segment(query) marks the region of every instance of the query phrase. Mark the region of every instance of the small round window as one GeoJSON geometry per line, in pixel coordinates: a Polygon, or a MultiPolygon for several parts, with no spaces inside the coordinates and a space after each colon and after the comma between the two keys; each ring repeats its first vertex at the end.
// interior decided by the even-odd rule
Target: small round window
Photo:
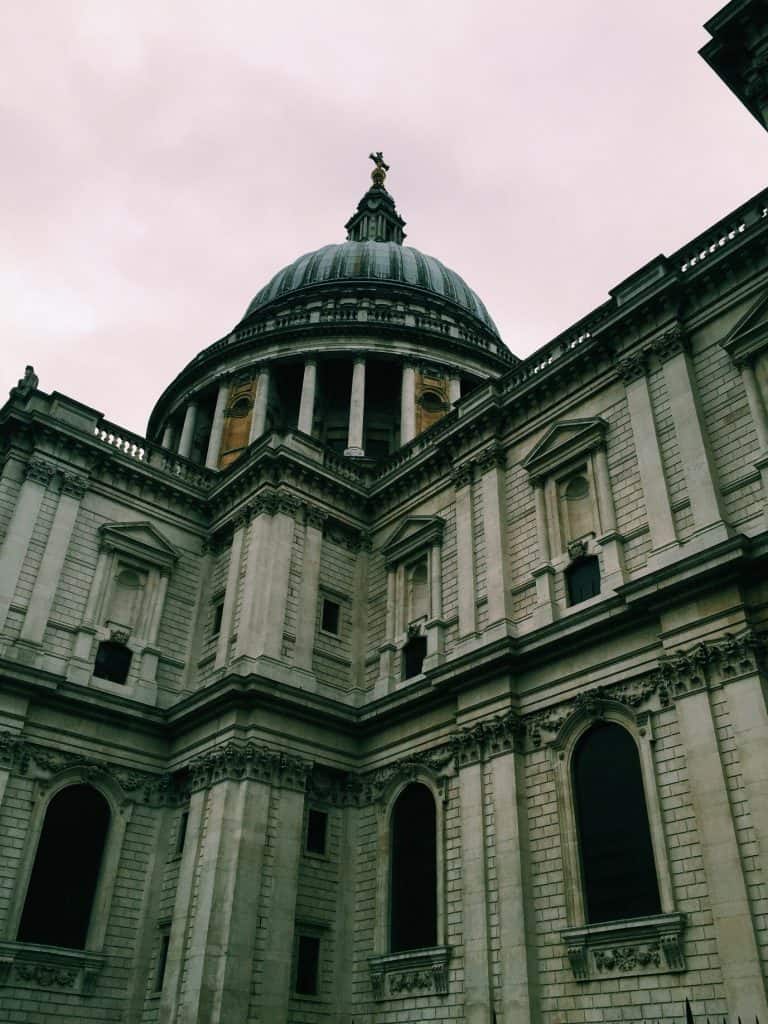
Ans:
{"type": "Polygon", "coordinates": [[[229,413],[231,417],[238,418],[242,418],[248,415],[251,407],[250,401],[247,397],[243,396],[235,401],[230,408],[229,413]]]}
{"type": "Polygon", "coordinates": [[[589,484],[585,476],[581,475],[577,475],[572,478],[565,487],[565,496],[567,500],[579,500],[589,496],[589,484]]]}
{"type": "Polygon", "coordinates": [[[431,391],[427,391],[422,394],[420,398],[420,403],[425,412],[432,413],[443,411],[444,405],[442,398],[436,393],[431,391]]]}

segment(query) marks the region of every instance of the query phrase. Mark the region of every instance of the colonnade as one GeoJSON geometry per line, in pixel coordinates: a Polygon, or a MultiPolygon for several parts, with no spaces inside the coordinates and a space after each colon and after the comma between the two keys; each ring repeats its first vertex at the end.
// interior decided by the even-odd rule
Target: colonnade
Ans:
{"type": "MultiPolygon", "coordinates": [[[[349,415],[345,455],[359,457],[365,454],[365,404],[367,360],[364,354],[353,357],[353,368],[350,392],[349,415]]],[[[196,430],[200,420],[202,403],[199,395],[195,395],[186,402],[180,433],[171,421],[166,421],[161,440],[162,447],[176,451],[183,458],[191,458],[196,430]]],[[[416,389],[418,365],[405,359],[402,363],[400,406],[400,444],[406,444],[416,436],[416,389]]],[[[217,469],[232,377],[224,376],[219,380],[205,456],[205,467],[217,469]]],[[[318,360],[314,357],[307,357],[304,362],[297,428],[301,432],[311,435],[313,431],[318,379],[318,360]]],[[[270,367],[266,366],[259,369],[255,390],[249,435],[249,444],[265,432],[271,381],[270,367]]],[[[448,390],[450,403],[453,407],[461,396],[461,377],[454,371],[448,376],[448,390]]]]}

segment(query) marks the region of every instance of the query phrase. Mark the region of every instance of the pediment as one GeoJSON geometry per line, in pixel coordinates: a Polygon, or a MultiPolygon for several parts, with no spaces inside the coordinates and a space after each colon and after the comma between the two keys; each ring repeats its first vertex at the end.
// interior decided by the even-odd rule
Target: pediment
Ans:
{"type": "Polygon", "coordinates": [[[749,360],[768,348],[768,288],[762,294],[720,343],[737,365],[749,360]]]}
{"type": "Polygon", "coordinates": [[[177,561],[179,554],[177,550],[154,525],[147,521],[131,523],[113,523],[105,524],[100,527],[101,542],[103,547],[110,548],[135,557],[156,566],[170,566],[177,561]]]}
{"type": "Polygon", "coordinates": [[[443,517],[436,516],[415,516],[407,517],[394,531],[382,549],[386,562],[390,564],[399,562],[442,541],[445,522],[443,517]]]}
{"type": "Polygon", "coordinates": [[[608,427],[607,422],[599,417],[562,420],[551,426],[522,462],[523,468],[534,478],[546,476],[559,468],[573,458],[586,453],[603,443],[608,427]]]}

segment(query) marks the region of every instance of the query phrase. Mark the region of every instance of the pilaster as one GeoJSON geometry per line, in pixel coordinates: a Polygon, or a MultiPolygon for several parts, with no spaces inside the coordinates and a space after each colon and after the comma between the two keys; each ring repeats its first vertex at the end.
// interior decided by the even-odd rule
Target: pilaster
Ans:
{"type": "Polygon", "coordinates": [[[218,468],[226,408],[230,387],[228,379],[224,379],[219,384],[207,450],[205,463],[206,467],[214,469],[218,468]]]}
{"type": "Polygon", "coordinates": [[[472,484],[472,465],[465,465],[457,468],[454,473],[455,497],[455,514],[457,559],[459,639],[475,637],[477,630],[477,619],[475,593],[475,567],[473,535],[472,484]]]}
{"type": "Polygon", "coordinates": [[[511,597],[509,581],[509,569],[506,536],[506,501],[505,492],[506,460],[505,453],[500,448],[493,448],[481,455],[479,462],[483,492],[483,520],[486,550],[487,631],[495,628],[505,634],[511,626],[511,597]]]}
{"type": "Polygon", "coordinates": [[[24,468],[25,476],[0,553],[0,633],[4,627],[22,567],[47,487],[51,483],[55,470],[54,466],[37,457],[33,456],[24,468]]]}
{"type": "Polygon", "coordinates": [[[312,672],[314,645],[316,630],[319,595],[320,566],[324,523],[327,517],[320,510],[308,509],[305,516],[302,572],[294,652],[294,665],[307,672],[312,672]]]}
{"type": "Polygon", "coordinates": [[[536,584],[536,605],[534,611],[534,623],[536,627],[547,625],[555,620],[557,612],[555,597],[555,570],[551,563],[551,547],[549,533],[549,522],[544,480],[536,479],[532,481],[534,492],[539,563],[532,571],[536,584]]]}
{"type": "Polygon", "coordinates": [[[483,767],[479,760],[461,766],[459,777],[462,822],[461,832],[463,897],[462,911],[464,960],[464,1006],[463,1020],[468,1024],[492,1024],[493,1009],[490,970],[490,931],[487,898],[488,883],[485,845],[483,767]]]}
{"type": "Polygon", "coordinates": [[[35,645],[41,644],[71,539],[81,499],[87,488],[87,478],[78,474],[63,472],[60,495],[38,573],[28,605],[21,631],[20,640],[35,645]]]}
{"type": "Polygon", "coordinates": [[[226,665],[229,654],[229,647],[234,625],[234,617],[238,592],[244,538],[248,523],[247,516],[241,513],[235,519],[231,545],[221,623],[216,648],[214,668],[221,669],[226,665]]]}

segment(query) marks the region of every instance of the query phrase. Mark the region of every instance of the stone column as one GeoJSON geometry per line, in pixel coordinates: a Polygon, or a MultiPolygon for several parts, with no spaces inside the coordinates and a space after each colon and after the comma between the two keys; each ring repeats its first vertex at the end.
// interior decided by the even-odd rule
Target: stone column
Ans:
{"type": "Polygon", "coordinates": [[[449,377],[449,400],[452,406],[455,406],[461,398],[461,381],[460,376],[454,374],[449,377]]]}
{"type": "Polygon", "coordinates": [[[53,466],[43,460],[33,456],[24,468],[25,476],[0,552],[0,633],[4,627],[28,547],[45,493],[55,471],[53,466]]]}
{"type": "Polygon", "coordinates": [[[677,698],[677,714],[701,848],[702,857],[718,950],[718,957],[728,1004],[728,1018],[768,1019],[768,1009],[760,959],[727,787],[707,690],[701,688],[677,698]]]}
{"type": "Polygon", "coordinates": [[[472,467],[468,464],[457,468],[454,473],[455,495],[455,516],[457,557],[459,638],[473,636],[477,629],[477,623],[475,593],[475,571],[473,537],[472,494],[472,467]]]}
{"type": "Polygon", "coordinates": [[[674,328],[655,344],[655,350],[664,364],[664,375],[696,532],[708,534],[708,544],[726,539],[730,534],[724,522],[724,513],[717,484],[716,472],[707,440],[699,407],[695,380],[686,338],[681,329],[674,328]]]}
{"type": "Polygon", "coordinates": [[[487,871],[485,847],[483,765],[478,762],[460,767],[459,782],[462,821],[461,830],[463,900],[462,910],[464,954],[464,995],[463,1020],[468,1024],[492,1024],[493,1009],[490,973],[490,936],[487,899],[487,871]]]}
{"type": "Polygon", "coordinates": [[[730,719],[738,752],[744,788],[757,841],[757,852],[763,872],[768,872],[768,756],[768,717],[764,684],[756,669],[743,676],[727,682],[726,692],[730,719]]]}
{"type": "Polygon", "coordinates": [[[642,353],[617,363],[617,368],[625,384],[627,402],[651,539],[652,551],[656,554],[678,546],[648,385],[646,358],[642,353]]]}
{"type": "Polygon", "coordinates": [[[498,909],[500,946],[504,953],[501,992],[501,1020],[506,1024],[537,1020],[537,969],[534,936],[534,916],[529,875],[529,859],[523,762],[521,753],[512,752],[496,758],[492,761],[496,835],[495,860],[498,888],[498,909]]]}
{"type": "Polygon", "coordinates": [[[173,424],[169,421],[165,425],[162,436],[161,447],[168,449],[172,449],[173,445],[174,431],[173,424]]]}
{"type": "Polygon", "coordinates": [[[260,1019],[271,1024],[288,1024],[288,1006],[291,995],[291,971],[294,943],[297,885],[302,836],[304,807],[304,793],[284,786],[280,792],[279,830],[276,838],[272,888],[268,920],[269,929],[263,966],[263,994],[260,1019]]]}
{"type": "Polygon", "coordinates": [[[603,566],[605,574],[604,585],[607,590],[615,589],[624,583],[623,549],[618,535],[615,510],[610,483],[610,478],[605,445],[601,443],[592,454],[592,461],[601,530],[598,540],[603,552],[603,566]]]}
{"type": "Polygon", "coordinates": [[[483,491],[483,517],[486,551],[487,630],[501,627],[501,635],[506,635],[507,625],[511,619],[511,601],[506,531],[507,516],[506,507],[506,454],[498,447],[481,454],[480,463],[482,475],[481,480],[483,491]]]}
{"type": "Polygon", "coordinates": [[[353,456],[364,456],[363,443],[365,390],[365,372],[366,368],[364,356],[357,356],[354,361],[351,392],[348,437],[348,445],[344,455],[353,456]]]}
{"type": "Polygon", "coordinates": [[[303,560],[294,652],[294,666],[307,672],[311,672],[316,631],[319,595],[320,565],[324,523],[328,516],[319,509],[307,508],[304,532],[303,560]]]}
{"type": "Polygon", "coordinates": [[[229,380],[222,380],[219,385],[205,462],[207,468],[218,469],[219,458],[225,417],[224,415],[229,394],[229,380]]]}
{"type": "Polygon", "coordinates": [[[37,645],[41,644],[51,610],[56,590],[68,550],[81,500],[87,488],[87,477],[65,471],[62,475],[61,492],[38,572],[26,612],[20,635],[20,640],[37,645]]]}
{"type": "Polygon", "coordinates": [[[311,436],[313,427],[316,390],[317,364],[314,359],[307,359],[305,362],[298,420],[298,430],[311,436]]]}
{"type": "Polygon", "coordinates": [[[252,410],[249,438],[249,446],[265,432],[270,388],[270,367],[264,366],[259,373],[256,394],[252,410]]]}
{"type": "Polygon", "coordinates": [[[178,451],[179,455],[185,458],[189,458],[191,454],[198,411],[198,406],[196,400],[190,400],[186,408],[178,451]]]}
{"type": "Polygon", "coordinates": [[[408,362],[402,362],[401,402],[400,439],[402,445],[410,442],[415,436],[415,366],[408,362]]]}
{"type": "Polygon", "coordinates": [[[247,515],[240,513],[235,519],[228,568],[221,623],[217,643],[214,667],[218,669],[222,668],[227,664],[231,635],[233,630],[234,616],[238,593],[244,536],[248,523],[247,515]]]}

